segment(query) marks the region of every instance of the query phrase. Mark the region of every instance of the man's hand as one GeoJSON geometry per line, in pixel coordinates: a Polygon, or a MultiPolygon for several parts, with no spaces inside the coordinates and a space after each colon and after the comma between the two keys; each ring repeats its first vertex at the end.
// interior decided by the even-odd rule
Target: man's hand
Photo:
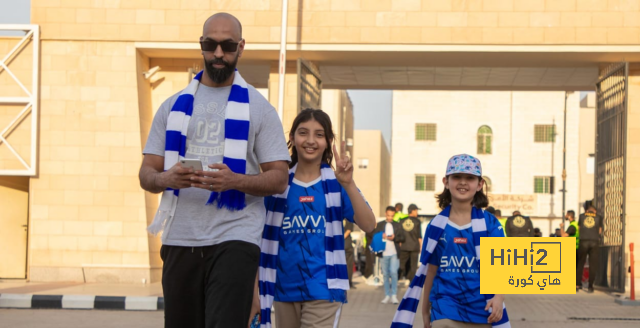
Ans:
{"type": "Polygon", "coordinates": [[[191,178],[194,177],[194,169],[182,167],[179,162],[172,167],[172,168],[165,172],[160,173],[156,176],[155,185],[163,188],[182,189],[191,187],[191,178]]]}
{"type": "Polygon", "coordinates": [[[488,323],[492,323],[500,321],[502,318],[503,312],[503,308],[504,296],[502,295],[496,294],[487,304],[485,308],[485,312],[491,309],[491,313],[488,318],[488,323]]]}
{"type": "Polygon", "coordinates": [[[237,174],[230,170],[226,164],[212,164],[207,166],[212,169],[216,169],[218,171],[196,171],[194,176],[191,177],[191,187],[205,189],[211,191],[221,192],[232,189],[236,189],[234,184],[238,182],[237,174]]]}

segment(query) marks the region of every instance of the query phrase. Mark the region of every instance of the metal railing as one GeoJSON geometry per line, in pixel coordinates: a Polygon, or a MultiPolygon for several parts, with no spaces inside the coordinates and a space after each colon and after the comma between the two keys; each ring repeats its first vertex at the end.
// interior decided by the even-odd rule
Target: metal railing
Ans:
{"type": "MultiPolygon", "coordinates": [[[[37,171],[38,126],[40,57],[40,31],[38,25],[4,25],[0,24],[0,31],[23,31],[26,33],[21,39],[14,37],[0,37],[1,40],[13,38],[20,39],[7,54],[0,54],[0,74],[6,73],[27,96],[20,95],[0,97],[0,106],[9,106],[16,105],[25,106],[10,121],[7,126],[0,126],[0,147],[5,146],[24,168],[16,169],[9,169],[0,166],[0,176],[35,176],[37,171]],[[20,56],[22,51],[31,44],[32,49],[32,74],[31,89],[29,90],[9,67],[10,63],[20,56]],[[25,119],[30,116],[30,155],[28,159],[23,158],[15,148],[7,139],[21,124],[26,124],[25,119]]],[[[0,160],[7,160],[7,158],[0,158],[0,160]]]]}

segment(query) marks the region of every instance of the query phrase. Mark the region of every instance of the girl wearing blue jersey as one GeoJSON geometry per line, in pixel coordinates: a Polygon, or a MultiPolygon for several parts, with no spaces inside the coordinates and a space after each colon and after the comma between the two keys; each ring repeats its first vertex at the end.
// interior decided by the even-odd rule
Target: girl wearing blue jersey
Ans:
{"type": "Polygon", "coordinates": [[[289,185],[285,193],[265,198],[267,217],[261,247],[259,282],[261,309],[261,327],[271,327],[270,318],[271,303],[275,301],[275,315],[278,328],[321,327],[337,327],[342,304],[346,302],[346,292],[349,288],[347,269],[344,247],[343,218],[355,223],[367,232],[373,231],[376,222],[374,215],[353,180],[353,167],[342,143],[342,152],[338,154],[335,145],[331,148],[334,138],[330,117],[321,110],[305,109],[295,119],[290,131],[288,145],[291,151],[289,185]],[[336,161],[335,171],[331,166],[334,156],[336,161]]]}
{"type": "Polygon", "coordinates": [[[503,301],[504,295],[480,295],[480,274],[479,255],[480,237],[504,237],[503,229],[499,221],[491,214],[482,210],[488,203],[488,199],[483,190],[484,183],[480,161],[472,156],[462,154],[454,156],[449,160],[445,178],[443,178],[444,190],[437,198],[442,212],[432,220],[427,228],[421,256],[422,265],[400,305],[392,324],[391,328],[412,327],[420,296],[424,297],[422,308],[424,328],[461,327],[510,327],[503,301]]]}

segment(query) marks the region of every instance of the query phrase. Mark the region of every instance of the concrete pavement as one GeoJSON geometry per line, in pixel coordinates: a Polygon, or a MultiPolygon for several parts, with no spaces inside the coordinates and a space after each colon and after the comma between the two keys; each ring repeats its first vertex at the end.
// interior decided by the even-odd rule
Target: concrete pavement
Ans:
{"type": "MultiPolygon", "coordinates": [[[[615,303],[613,296],[597,291],[591,294],[581,292],[576,295],[508,295],[505,301],[511,318],[512,326],[525,328],[536,327],[550,328],[561,327],[640,327],[640,312],[638,307],[622,306],[615,303]]],[[[87,327],[91,328],[122,327],[162,327],[163,315],[161,311],[111,311],[89,310],[85,311],[67,310],[46,310],[0,309],[0,327],[87,327]]],[[[384,295],[383,288],[365,285],[359,277],[356,281],[357,289],[349,291],[349,303],[344,306],[340,327],[346,328],[375,327],[388,327],[395,312],[396,306],[391,304],[380,304],[384,295]]],[[[108,296],[162,296],[160,284],[138,285],[83,284],[75,284],[8,282],[0,282],[0,294],[24,292],[49,295],[56,293],[90,294],[108,296]]],[[[422,320],[421,315],[417,315],[413,326],[421,328],[422,320]]],[[[399,297],[405,292],[402,286],[399,290],[399,297]]]]}

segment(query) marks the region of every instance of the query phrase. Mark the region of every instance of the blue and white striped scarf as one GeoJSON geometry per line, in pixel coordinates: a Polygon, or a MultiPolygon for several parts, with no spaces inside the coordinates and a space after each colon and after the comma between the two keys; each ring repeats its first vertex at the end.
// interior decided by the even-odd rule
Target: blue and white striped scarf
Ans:
{"type": "MultiPolygon", "coordinates": [[[[327,282],[332,299],[329,301],[341,301],[345,299],[345,294],[349,287],[348,274],[346,262],[342,221],[342,211],[341,186],[336,179],[333,169],[324,162],[321,167],[321,174],[322,186],[325,193],[326,207],[325,251],[327,282]]],[[[287,206],[287,197],[297,167],[297,163],[289,172],[289,184],[284,193],[264,198],[267,209],[267,215],[261,243],[261,254],[259,272],[259,281],[261,312],[261,328],[271,328],[271,308],[275,297],[276,268],[279,246],[280,231],[287,206]]]]}
{"type": "MultiPolygon", "coordinates": [[[[409,328],[413,327],[413,323],[420,299],[423,293],[423,288],[429,264],[428,263],[448,222],[451,206],[448,206],[430,222],[426,232],[427,242],[423,244],[420,260],[422,265],[418,270],[399,306],[392,323],[391,328],[409,328]]],[[[472,218],[473,242],[475,247],[477,258],[480,259],[480,237],[488,237],[487,226],[487,220],[490,220],[485,215],[483,210],[473,207],[472,212],[472,218]]],[[[502,318],[499,322],[493,323],[493,327],[509,328],[510,324],[505,305],[503,304],[503,314],[502,318]]],[[[484,298],[488,302],[495,296],[492,294],[483,294],[484,298]]]]}
{"type": "MultiPolygon", "coordinates": [[[[225,140],[223,156],[223,163],[236,173],[246,174],[246,159],[250,122],[250,114],[249,97],[247,84],[236,68],[233,82],[226,106],[225,115],[225,140]]],[[[194,98],[200,84],[203,72],[200,71],[178,97],[173,106],[167,119],[164,162],[164,171],[168,170],[176,164],[180,159],[184,159],[186,152],[186,143],[189,124],[192,115],[194,98]]],[[[163,193],[160,205],[153,222],[147,229],[151,234],[156,235],[164,230],[163,241],[167,233],[176,210],[180,189],[167,188],[163,193]]],[[[212,192],[206,204],[211,205],[218,200],[218,208],[225,208],[229,210],[242,210],[245,206],[245,194],[236,190],[228,190],[221,193],[212,192]]]]}

